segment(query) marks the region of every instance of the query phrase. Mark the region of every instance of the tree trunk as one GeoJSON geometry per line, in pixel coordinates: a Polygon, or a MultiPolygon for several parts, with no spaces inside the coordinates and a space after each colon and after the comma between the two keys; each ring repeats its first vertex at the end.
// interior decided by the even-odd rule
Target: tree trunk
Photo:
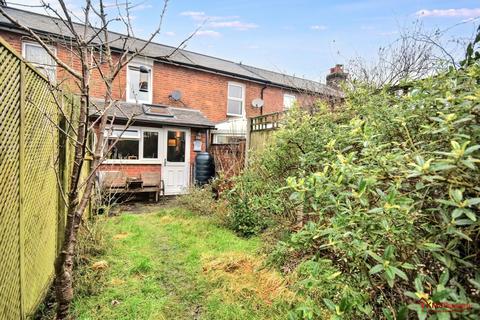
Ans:
{"type": "Polygon", "coordinates": [[[55,289],[57,304],[57,320],[67,319],[69,315],[69,309],[73,296],[73,273],[74,255],[77,238],[78,229],[81,222],[83,213],[88,203],[90,196],[94,178],[90,178],[86,183],[80,203],[78,199],[79,193],[80,178],[85,155],[86,146],[88,141],[87,137],[89,101],[89,68],[87,64],[88,58],[88,51],[84,48],[80,48],[82,60],[82,79],[80,87],[81,91],[79,119],[77,135],[74,152],[74,158],[70,182],[67,208],[68,206],[64,241],[60,252],[55,262],[55,289]]]}

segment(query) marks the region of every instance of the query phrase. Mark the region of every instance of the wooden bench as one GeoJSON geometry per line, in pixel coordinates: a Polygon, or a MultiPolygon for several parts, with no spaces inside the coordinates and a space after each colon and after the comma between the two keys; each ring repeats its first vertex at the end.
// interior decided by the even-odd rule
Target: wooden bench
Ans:
{"type": "Polygon", "coordinates": [[[164,183],[159,172],[158,173],[152,172],[143,173],[138,177],[129,177],[120,171],[99,171],[99,182],[101,190],[110,194],[115,193],[121,194],[130,193],[155,193],[155,201],[158,202],[160,195],[165,195],[164,183]]]}

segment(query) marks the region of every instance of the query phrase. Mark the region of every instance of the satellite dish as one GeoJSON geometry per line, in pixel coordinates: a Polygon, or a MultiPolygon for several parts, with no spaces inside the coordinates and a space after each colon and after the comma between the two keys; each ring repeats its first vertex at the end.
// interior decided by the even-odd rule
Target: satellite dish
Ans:
{"type": "Polygon", "coordinates": [[[256,108],[258,108],[263,107],[264,103],[263,99],[257,98],[252,101],[252,106],[256,108]]]}
{"type": "Polygon", "coordinates": [[[173,100],[178,101],[182,98],[182,93],[178,90],[174,90],[170,95],[170,96],[173,100]]]}

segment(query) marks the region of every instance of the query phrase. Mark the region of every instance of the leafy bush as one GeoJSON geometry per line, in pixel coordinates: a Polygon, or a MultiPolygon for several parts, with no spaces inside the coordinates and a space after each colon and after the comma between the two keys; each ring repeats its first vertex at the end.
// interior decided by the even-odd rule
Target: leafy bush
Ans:
{"type": "Polygon", "coordinates": [[[202,187],[196,187],[190,188],[187,194],[179,196],[177,199],[177,203],[181,206],[196,214],[205,215],[211,215],[215,213],[215,208],[217,205],[214,198],[214,194],[211,186],[212,185],[208,184],[202,187]]]}
{"type": "Polygon", "coordinates": [[[293,218],[294,208],[300,208],[308,221],[301,230],[292,233],[287,240],[279,242],[270,259],[286,271],[291,271],[298,276],[297,289],[307,297],[306,304],[296,309],[290,317],[315,319],[324,309],[337,319],[381,318],[392,319],[408,319],[414,312],[421,319],[447,319],[454,318],[477,319],[480,312],[480,241],[480,169],[480,65],[478,61],[460,70],[454,70],[410,84],[408,92],[400,95],[387,88],[380,91],[360,86],[348,94],[345,106],[333,113],[320,109],[313,115],[294,110],[286,121],[284,128],[277,133],[274,145],[246,171],[228,197],[235,221],[247,220],[243,226],[252,232],[260,232],[265,226],[262,217],[284,216],[293,218]],[[463,312],[428,313],[420,303],[450,303],[468,305],[463,312]],[[322,285],[329,276],[335,275],[336,281],[322,285]]]}

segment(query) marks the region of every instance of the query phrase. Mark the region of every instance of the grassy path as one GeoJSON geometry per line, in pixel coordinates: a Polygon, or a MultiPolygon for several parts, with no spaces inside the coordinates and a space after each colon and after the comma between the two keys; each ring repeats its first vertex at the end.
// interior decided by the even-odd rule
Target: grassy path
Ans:
{"type": "Polygon", "coordinates": [[[278,274],[261,268],[261,257],[255,254],[260,244],[258,239],[241,239],[229,231],[214,224],[209,218],[194,216],[180,209],[165,209],[158,213],[137,215],[125,214],[118,217],[105,219],[100,222],[106,242],[107,251],[84,269],[78,283],[96,282],[91,290],[79,290],[74,303],[74,313],[78,319],[273,319],[286,319],[287,301],[291,300],[292,294],[284,287],[282,279],[278,274]],[[108,267],[102,268],[103,261],[107,261],[108,267]]]}

